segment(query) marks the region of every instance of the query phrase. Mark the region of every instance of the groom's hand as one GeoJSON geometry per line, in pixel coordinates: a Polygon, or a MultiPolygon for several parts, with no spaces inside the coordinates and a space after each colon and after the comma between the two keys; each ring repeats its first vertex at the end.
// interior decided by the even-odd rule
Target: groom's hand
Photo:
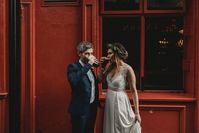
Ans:
{"type": "Polygon", "coordinates": [[[99,63],[95,56],[91,55],[90,55],[88,59],[90,60],[87,62],[93,66],[95,64],[99,64],[99,63]]]}

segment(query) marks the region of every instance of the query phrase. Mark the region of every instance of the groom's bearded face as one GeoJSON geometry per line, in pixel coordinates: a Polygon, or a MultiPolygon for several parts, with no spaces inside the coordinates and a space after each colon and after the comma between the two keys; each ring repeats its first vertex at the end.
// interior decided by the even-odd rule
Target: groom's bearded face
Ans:
{"type": "Polygon", "coordinates": [[[88,49],[83,52],[79,54],[80,58],[81,61],[86,64],[87,62],[88,64],[89,58],[89,57],[93,55],[93,49],[91,48],[89,49],[88,49]]]}

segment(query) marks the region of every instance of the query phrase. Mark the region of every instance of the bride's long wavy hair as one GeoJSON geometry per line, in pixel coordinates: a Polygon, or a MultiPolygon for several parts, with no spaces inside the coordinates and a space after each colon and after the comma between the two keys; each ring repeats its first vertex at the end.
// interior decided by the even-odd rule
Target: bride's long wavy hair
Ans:
{"type": "Polygon", "coordinates": [[[128,53],[124,46],[120,43],[116,42],[115,43],[111,43],[107,45],[107,49],[111,49],[112,50],[114,55],[113,54],[114,58],[113,56],[114,60],[114,62],[110,67],[110,71],[114,69],[115,69],[113,73],[113,75],[117,72],[119,72],[120,68],[119,66],[121,65],[120,62],[120,60],[123,60],[125,62],[128,57],[128,53]]]}

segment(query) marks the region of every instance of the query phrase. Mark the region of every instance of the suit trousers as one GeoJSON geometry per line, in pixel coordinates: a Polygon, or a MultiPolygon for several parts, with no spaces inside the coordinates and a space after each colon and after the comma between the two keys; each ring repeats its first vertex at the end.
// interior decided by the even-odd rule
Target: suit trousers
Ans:
{"type": "Polygon", "coordinates": [[[96,118],[97,110],[97,106],[96,102],[94,102],[90,104],[89,110],[86,114],[82,115],[77,115],[71,114],[72,132],[73,133],[94,133],[94,130],[96,118]]]}

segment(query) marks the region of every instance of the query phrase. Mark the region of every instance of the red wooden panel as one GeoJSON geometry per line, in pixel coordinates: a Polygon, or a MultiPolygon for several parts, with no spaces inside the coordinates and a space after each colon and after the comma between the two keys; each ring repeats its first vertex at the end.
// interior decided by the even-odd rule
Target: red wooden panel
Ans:
{"type": "MultiPolygon", "coordinates": [[[[185,126],[186,118],[186,106],[180,105],[141,105],[140,107],[140,111],[142,119],[142,124],[141,122],[142,129],[142,133],[185,133],[186,129],[186,124],[185,126]]],[[[96,133],[102,133],[103,127],[103,114],[104,110],[103,109],[99,109],[98,112],[96,128],[96,133]]]]}
{"type": "Polygon", "coordinates": [[[142,129],[143,133],[169,133],[185,133],[185,111],[186,107],[184,106],[175,106],[163,105],[165,106],[160,105],[152,106],[154,105],[148,106],[141,106],[142,125],[142,129]]]}
{"type": "Polygon", "coordinates": [[[36,27],[35,31],[36,39],[35,47],[36,59],[35,61],[36,81],[36,131],[44,133],[70,133],[71,129],[70,116],[67,110],[70,101],[71,93],[71,89],[67,80],[66,75],[66,68],[68,64],[73,62],[77,59],[76,46],[81,40],[82,34],[82,10],[81,6],[64,6],[60,7],[54,6],[51,7],[41,6],[41,1],[37,1],[36,6],[36,27]]]}
{"type": "Polygon", "coordinates": [[[142,123],[143,127],[143,132],[152,133],[170,133],[180,133],[179,122],[178,114],[180,113],[172,111],[174,112],[159,111],[155,111],[155,113],[152,111],[142,111],[142,117],[144,118],[142,123]]]}

